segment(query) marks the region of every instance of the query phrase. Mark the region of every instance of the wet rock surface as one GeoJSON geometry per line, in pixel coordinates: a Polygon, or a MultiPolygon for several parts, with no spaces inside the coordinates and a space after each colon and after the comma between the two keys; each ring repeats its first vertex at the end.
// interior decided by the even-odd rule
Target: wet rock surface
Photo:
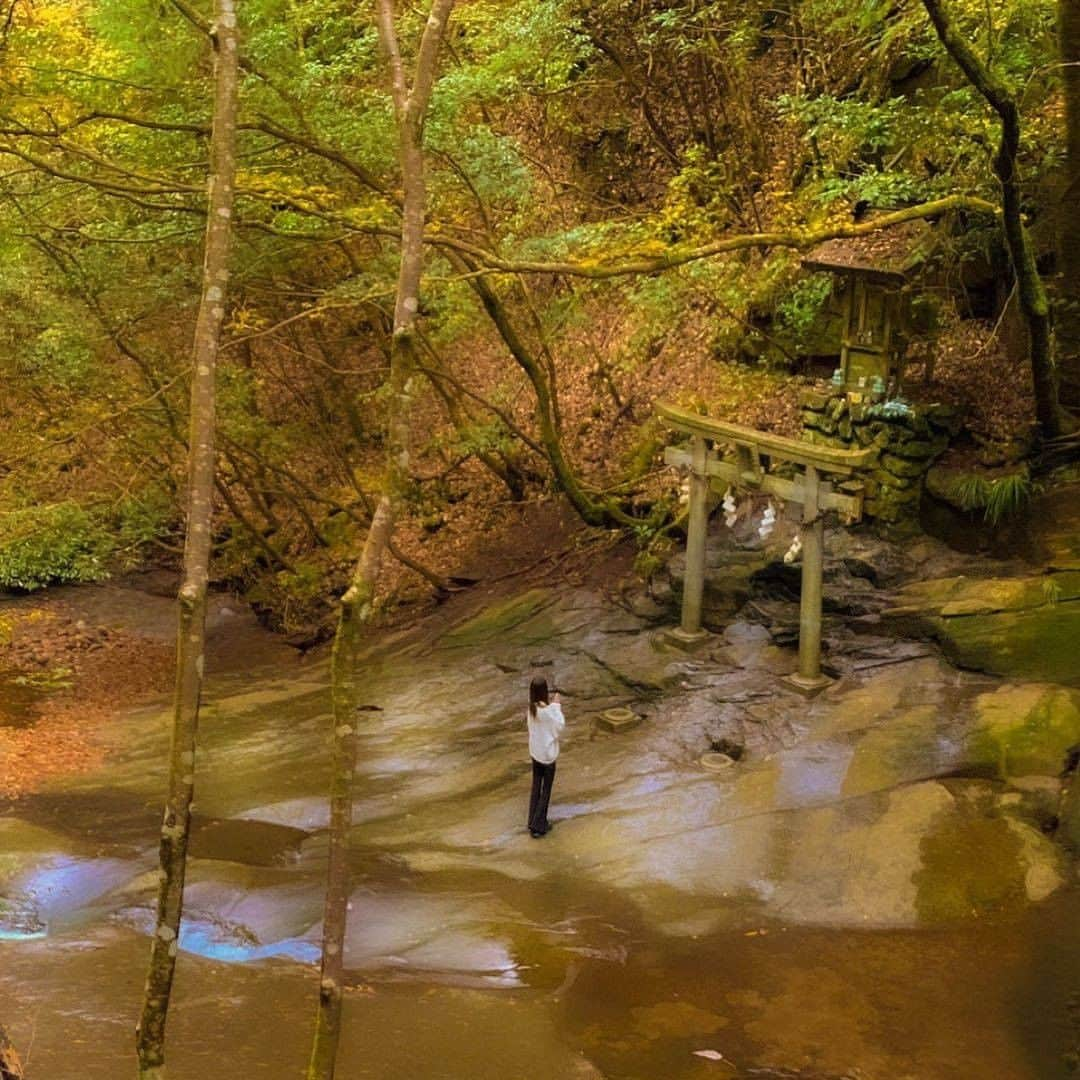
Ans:
{"type": "MultiPolygon", "coordinates": [[[[1080,735],[1080,693],[1057,685],[1010,682],[953,668],[930,646],[830,621],[830,660],[840,680],[811,703],[782,689],[777,678],[796,666],[785,615],[791,600],[761,598],[693,655],[671,648],[633,601],[621,607],[594,591],[534,589],[448,622],[441,634],[400,635],[373,650],[365,680],[354,831],[354,887],[347,960],[365,1018],[355,1030],[381,1016],[408,1040],[427,988],[452,988],[430,1011],[429,1051],[456,1054],[452,1075],[509,1075],[468,1069],[468,1048],[452,1050],[451,1026],[467,1014],[477,1031],[507,1023],[506,1007],[479,995],[510,991],[530,995],[524,1031],[538,1055],[554,1053],[562,1075],[697,1076],[709,1064],[692,1053],[716,1043],[743,1065],[877,1075],[876,1069],[931,1078],[956,1075],[952,1050],[939,1049],[915,1068],[908,1050],[864,1038],[867,1027],[896,1009],[869,985],[858,1007],[833,1003],[817,1040],[803,1025],[770,1037],[765,1030],[800,986],[829,982],[816,961],[856,933],[960,935],[975,920],[1024,920],[1072,901],[1073,856],[1051,833],[1074,836],[1075,800],[1061,800],[1064,759],[1080,735]],[[540,672],[561,690],[569,724],[555,782],[551,835],[534,841],[523,827],[528,784],[524,700],[528,679],[540,672]],[[780,967],[772,983],[721,965],[703,978],[694,950],[748,964],[758,941],[780,967]],[[631,730],[604,733],[593,722],[604,710],[629,705],[643,722],[631,730]],[[717,746],[739,748],[738,760],[718,773],[701,767],[702,754],[717,746]],[[601,984],[624,1011],[608,1018],[589,988],[601,984]],[[794,960],[782,942],[788,933],[810,950],[794,960]],[[639,964],[660,974],[622,985],[639,964]],[[558,1018],[564,1000],[583,1012],[558,1018]]],[[[326,837],[327,673],[324,661],[222,676],[210,682],[198,768],[197,815],[183,949],[193,985],[224,985],[305,989],[319,940],[326,837]]],[[[140,936],[150,923],[167,711],[148,707],[126,717],[123,749],[98,772],[23,801],[0,825],[0,928],[1,1000],[32,967],[81,979],[80,950],[92,949],[131,973],[127,1002],[143,978],[140,936]]],[[[853,549],[836,554],[838,571],[874,589],[902,572],[853,549]]],[[[376,1038],[386,1075],[447,1075],[376,1038]]],[[[94,980],[97,1011],[127,1016],[113,991],[94,980]]],[[[244,1076],[279,1075],[242,1045],[232,1060],[257,1062],[244,1076]]],[[[517,1076],[550,1075],[507,1046],[517,1076]]],[[[1026,1074],[994,1043],[1002,1080],[1026,1074]]],[[[80,1075],[110,1077],[104,1062],[80,1075]]]]}

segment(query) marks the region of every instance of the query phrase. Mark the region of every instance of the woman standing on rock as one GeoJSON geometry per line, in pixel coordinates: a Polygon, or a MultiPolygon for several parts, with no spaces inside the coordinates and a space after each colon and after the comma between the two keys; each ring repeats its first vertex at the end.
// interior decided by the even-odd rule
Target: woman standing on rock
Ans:
{"type": "Polygon", "coordinates": [[[542,677],[535,677],[530,684],[528,717],[529,747],[532,764],[532,787],[528,818],[528,827],[532,838],[542,837],[550,830],[547,814],[559,749],[559,738],[565,726],[565,722],[558,693],[549,696],[547,681],[542,677]]]}

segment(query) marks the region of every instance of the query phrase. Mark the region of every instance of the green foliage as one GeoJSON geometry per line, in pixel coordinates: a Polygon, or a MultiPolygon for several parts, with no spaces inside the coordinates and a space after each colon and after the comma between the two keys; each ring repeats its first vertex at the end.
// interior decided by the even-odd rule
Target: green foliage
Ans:
{"type": "Polygon", "coordinates": [[[904,171],[885,171],[871,170],[852,177],[830,177],[820,184],[818,198],[822,203],[827,204],[843,199],[851,203],[864,202],[870,207],[885,209],[929,199],[942,192],[935,191],[935,186],[924,179],[904,171]]]}
{"type": "Polygon", "coordinates": [[[1020,513],[1039,490],[1038,485],[1033,482],[1027,469],[990,479],[978,474],[968,474],[956,480],[949,491],[953,499],[961,509],[968,511],[983,510],[984,518],[988,523],[995,525],[1020,513]]]}
{"type": "Polygon", "coordinates": [[[665,536],[640,528],[636,530],[639,549],[635,557],[633,567],[636,574],[642,579],[647,581],[665,566],[672,553],[673,543],[665,536]]]}
{"type": "MultiPolygon", "coordinates": [[[[471,286],[437,244],[441,236],[509,257],[606,261],[750,231],[813,227],[850,218],[851,202],[885,208],[959,190],[999,197],[989,164],[999,122],[943,53],[921,4],[874,0],[797,0],[789,6],[727,0],[476,0],[456,5],[425,128],[428,205],[421,331],[445,370],[535,433],[532,402],[516,365],[492,372],[506,351],[471,286]]],[[[17,5],[4,41],[9,198],[0,207],[0,362],[9,392],[0,459],[16,463],[0,482],[0,506],[25,506],[27,490],[65,510],[23,510],[0,517],[0,557],[9,583],[93,578],[111,560],[130,561],[175,529],[185,450],[187,370],[201,262],[212,44],[170,4],[151,0],[52,0],[17,5]],[[108,509],[75,506],[118,490],[129,493],[108,509]],[[161,476],[161,489],[143,489],[147,473],[161,476]]],[[[398,265],[400,170],[385,58],[378,47],[374,0],[247,0],[241,7],[243,50],[253,67],[242,84],[236,243],[218,398],[224,482],[252,525],[244,529],[221,507],[217,570],[242,582],[267,581],[267,600],[297,620],[340,584],[361,529],[333,505],[363,506],[376,486],[385,425],[387,335],[398,265]],[[278,579],[256,531],[294,568],[278,579]]],[[[598,357],[639,419],[651,393],[702,377],[689,392],[730,413],[776,397],[764,367],[723,370],[723,389],[707,390],[704,358],[806,352],[829,295],[829,278],[800,274],[797,254],[776,248],[717,258],[660,274],[600,283],[550,275],[488,275],[520,337],[537,353],[551,353],[569,457],[587,472],[596,465],[571,434],[604,394],[585,375],[598,357]]],[[[1051,0],[948,0],[957,25],[1023,100],[1025,141],[1021,166],[1033,210],[1062,156],[1051,0]]],[[[440,422],[417,437],[417,473],[442,468],[433,459],[520,452],[508,430],[472,401],[478,420],[456,433],[440,422]]],[[[1026,497],[1022,481],[972,480],[963,498],[988,516],[1015,513],[1026,497]]],[[[607,488],[649,471],[656,451],[649,431],[627,442],[614,430],[613,447],[634,443],[598,485],[607,488]]],[[[998,226],[969,220],[949,247],[993,257],[1001,246],[998,226]]],[[[413,62],[428,7],[396,5],[405,65],[413,62]]],[[[421,484],[409,509],[436,522],[441,485],[421,484]]],[[[655,536],[647,525],[638,536],[649,554],[655,536]]]]}
{"type": "Polygon", "coordinates": [[[693,145],[685,152],[683,168],[671,180],[666,200],[658,221],[658,232],[666,241],[675,243],[685,241],[730,223],[733,217],[734,188],[727,164],[722,160],[711,155],[703,145],[693,145]]]}
{"type": "Polygon", "coordinates": [[[626,290],[629,310],[633,313],[632,329],[627,342],[627,355],[621,359],[625,366],[632,367],[660,343],[673,326],[677,325],[685,308],[688,286],[687,277],[682,274],[668,274],[643,279],[629,285],[626,290]]]}
{"type": "Polygon", "coordinates": [[[985,507],[985,519],[992,524],[996,524],[1005,519],[1017,515],[1027,506],[1036,490],[1027,469],[996,478],[989,486],[985,507]]]}
{"type": "Polygon", "coordinates": [[[120,501],[109,514],[107,520],[113,546],[112,554],[127,566],[135,565],[144,554],[147,546],[156,540],[167,536],[176,523],[176,508],[166,492],[156,487],[151,487],[141,493],[138,497],[129,495],[120,501]]]}
{"type": "Polygon", "coordinates": [[[450,447],[454,453],[460,456],[498,452],[512,453],[514,449],[514,440],[502,422],[497,417],[487,421],[475,421],[456,429],[450,447]]]}
{"type": "Polygon", "coordinates": [[[291,570],[281,571],[275,576],[277,584],[281,591],[295,601],[309,603],[317,599],[326,587],[326,567],[315,560],[298,561],[291,570]]]}
{"type": "Polygon", "coordinates": [[[73,328],[54,325],[42,330],[26,352],[24,362],[29,374],[54,384],[74,388],[85,384],[90,373],[93,359],[89,345],[81,333],[73,332],[73,328]]]}
{"type": "Polygon", "coordinates": [[[822,157],[829,161],[844,163],[878,154],[893,144],[896,131],[905,114],[906,102],[897,96],[882,102],[873,102],[854,97],[839,98],[829,93],[814,97],[781,95],[776,102],[781,116],[795,119],[804,127],[806,135],[815,142],[822,157]]]}
{"type": "Polygon", "coordinates": [[[72,501],[0,514],[0,588],[32,591],[53,584],[97,581],[107,576],[106,565],[113,548],[113,542],[106,530],[88,511],[72,501]]]}
{"type": "Polygon", "coordinates": [[[989,481],[983,476],[976,474],[967,474],[958,479],[950,486],[950,495],[961,510],[968,511],[985,508],[989,495],[989,481]]]}
{"type": "Polygon", "coordinates": [[[797,339],[801,339],[812,326],[821,314],[831,295],[833,284],[833,277],[826,273],[816,273],[799,279],[782,299],[777,303],[776,310],[781,323],[795,334],[797,339]]]}
{"type": "Polygon", "coordinates": [[[44,692],[51,692],[59,690],[70,689],[73,684],[73,672],[70,667],[58,666],[39,671],[35,671],[16,676],[11,681],[16,685],[44,692]]]}

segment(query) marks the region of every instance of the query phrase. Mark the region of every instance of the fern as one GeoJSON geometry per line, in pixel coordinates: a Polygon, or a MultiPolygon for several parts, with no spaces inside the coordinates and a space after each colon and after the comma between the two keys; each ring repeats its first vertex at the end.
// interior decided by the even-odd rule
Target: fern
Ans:
{"type": "Polygon", "coordinates": [[[960,477],[951,486],[950,493],[954,502],[964,511],[982,510],[984,518],[989,524],[994,525],[1023,511],[1039,488],[1032,482],[1029,472],[1025,469],[989,480],[980,475],[971,474],[960,477]]]}
{"type": "Polygon", "coordinates": [[[1004,519],[1015,515],[1024,509],[1030,501],[1036,489],[1027,470],[998,477],[990,484],[985,503],[984,518],[994,526],[1004,519]]]}
{"type": "Polygon", "coordinates": [[[965,475],[956,480],[952,485],[950,493],[952,497],[962,510],[969,511],[984,508],[988,503],[990,485],[983,476],[975,475],[965,475]]]}

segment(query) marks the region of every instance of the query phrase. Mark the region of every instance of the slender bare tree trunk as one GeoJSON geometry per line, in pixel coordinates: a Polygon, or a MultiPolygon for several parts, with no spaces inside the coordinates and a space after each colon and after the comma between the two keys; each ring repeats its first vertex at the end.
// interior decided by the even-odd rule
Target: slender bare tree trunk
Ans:
{"type": "Polygon", "coordinates": [[[204,670],[205,618],[210,551],[215,465],[215,368],[225,308],[234,190],[239,51],[235,0],[215,0],[215,20],[212,38],[215,50],[215,90],[202,294],[194,338],[190,412],[188,508],[182,584],[178,596],[177,662],[168,791],[160,837],[160,880],[155,926],[142,1013],[136,1033],[140,1080],[162,1080],[165,1076],[165,1030],[179,940],[194,777],[197,725],[204,670]]]}
{"type": "Polygon", "coordinates": [[[403,185],[401,252],[390,359],[387,454],[381,491],[361,555],[341,604],[333,648],[331,673],[334,738],[328,878],[325,906],[319,1004],[307,1080],[333,1080],[341,1023],[349,883],[348,838],[352,817],[352,784],[356,753],[355,730],[358,700],[357,665],[362,632],[371,615],[382,558],[391,541],[397,509],[409,485],[411,404],[418,375],[416,332],[423,261],[423,234],[426,208],[423,127],[437,70],[438,53],[455,0],[433,0],[423,33],[410,89],[396,32],[393,0],[378,0],[379,35],[389,61],[403,185]]]}
{"type": "Polygon", "coordinates": [[[1059,369],[1061,402],[1070,407],[1080,406],[1080,0],[1058,0],[1058,34],[1065,108],[1066,146],[1064,189],[1058,210],[1059,303],[1055,311],[1055,339],[1059,369]]]}
{"type": "Polygon", "coordinates": [[[1002,127],[1000,144],[993,165],[1002,189],[1002,217],[1006,243],[1017,283],[1020,305],[1028,328],[1029,348],[1038,422],[1044,437],[1053,439],[1065,430],[1065,417],[1059,403],[1056,373],[1052,356],[1048,298],[1037,268],[1033,246],[1023,224],[1018,166],[1020,143],[1020,117],[1016,101],[1005,86],[976,54],[969,43],[956,31],[940,0],[922,0],[943,45],[971,83],[999,115],[1002,127]]]}

